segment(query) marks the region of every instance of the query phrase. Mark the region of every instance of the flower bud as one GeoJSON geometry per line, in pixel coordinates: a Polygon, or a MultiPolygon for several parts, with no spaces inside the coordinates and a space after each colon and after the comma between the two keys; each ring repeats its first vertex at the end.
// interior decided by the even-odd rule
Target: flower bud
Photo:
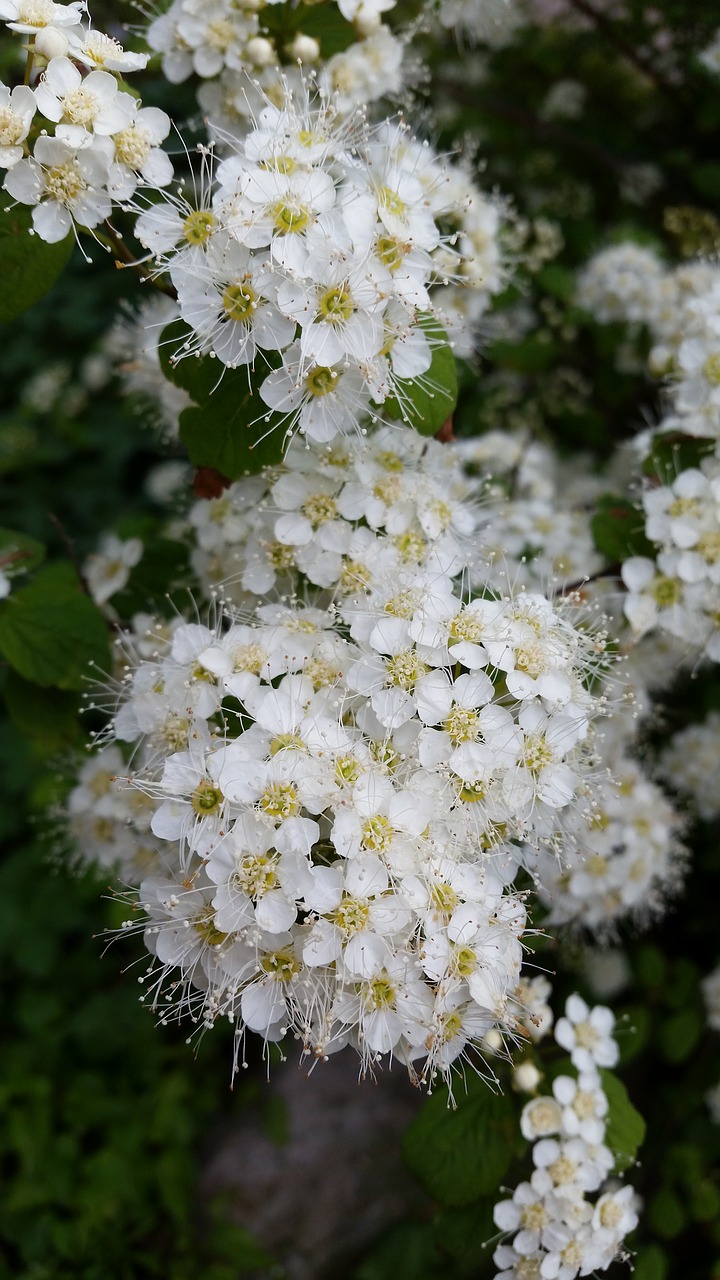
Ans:
{"type": "Polygon", "coordinates": [[[257,67],[264,67],[269,66],[278,60],[275,48],[272,42],[265,37],[257,36],[250,39],[246,47],[246,54],[249,60],[257,67]]]}
{"type": "Polygon", "coordinates": [[[541,1073],[532,1061],[527,1061],[518,1065],[513,1072],[513,1086],[517,1091],[525,1093],[533,1093],[539,1085],[541,1078],[541,1073]]]}
{"type": "Polygon", "coordinates": [[[52,27],[48,27],[36,33],[34,48],[35,53],[50,62],[53,58],[62,57],[68,53],[69,43],[64,33],[52,27]]]}
{"type": "Polygon", "coordinates": [[[320,45],[317,40],[302,33],[298,32],[288,50],[288,52],[292,59],[304,63],[312,63],[317,61],[320,56],[320,45]]]}
{"type": "Polygon", "coordinates": [[[361,4],[353,21],[354,26],[359,35],[366,38],[374,34],[380,29],[381,23],[381,16],[376,10],[364,11],[361,4]]]}

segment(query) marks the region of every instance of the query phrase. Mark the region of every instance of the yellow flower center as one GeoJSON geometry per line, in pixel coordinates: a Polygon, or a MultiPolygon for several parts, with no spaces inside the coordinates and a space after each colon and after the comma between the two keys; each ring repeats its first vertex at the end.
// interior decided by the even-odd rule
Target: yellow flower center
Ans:
{"type": "Polygon", "coordinates": [[[302,506],[302,510],[314,528],[316,528],[334,518],[336,514],[336,505],[334,501],[329,495],[321,493],[309,496],[302,506]]]}
{"type": "Polygon", "coordinates": [[[386,669],[388,682],[409,692],[413,690],[418,679],[427,674],[429,670],[428,665],[422,661],[414,650],[404,650],[389,660],[386,669]]]}
{"type": "Polygon", "coordinates": [[[247,853],[238,859],[233,878],[233,884],[247,894],[249,898],[257,899],[275,887],[278,881],[277,872],[278,854],[260,855],[247,853]]]}
{"type": "Polygon", "coordinates": [[[74,124],[85,125],[92,122],[98,110],[97,96],[91,91],[81,85],[74,91],[67,95],[62,101],[65,119],[74,124]]]}
{"type": "Polygon", "coordinates": [[[136,123],[113,136],[116,160],[135,170],[140,169],[147,159],[152,147],[152,139],[149,129],[143,125],[136,123]]]}
{"type": "Polygon", "coordinates": [[[223,294],[223,306],[227,318],[238,323],[248,323],[256,306],[256,296],[253,290],[245,281],[227,287],[223,294]]]}
{"type": "Polygon", "coordinates": [[[350,319],[355,309],[351,294],[345,286],[336,286],[327,290],[319,297],[318,306],[320,317],[325,321],[331,324],[339,324],[350,319]]]}
{"type": "Polygon", "coordinates": [[[335,390],[339,374],[334,369],[317,365],[307,376],[305,380],[305,386],[310,395],[316,398],[322,397],[335,390]]]}
{"type": "Polygon", "coordinates": [[[312,220],[311,212],[299,202],[278,202],[273,211],[273,225],[277,235],[297,234],[305,230],[312,220]]]}
{"type": "Polygon", "coordinates": [[[361,837],[363,846],[378,852],[384,852],[390,847],[394,834],[393,829],[387,818],[382,815],[377,815],[366,820],[361,829],[361,837]]]}
{"type": "Polygon", "coordinates": [[[203,245],[209,240],[216,225],[216,220],[213,214],[208,210],[195,210],[188,215],[183,224],[183,234],[188,243],[195,246],[203,245]]]}
{"type": "Polygon", "coordinates": [[[78,163],[74,158],[64,164],[56,166],[48,170],[45,175],[45,189],[49,197],[61,204],[66,205],[78,197],[86,188],[86,183],[82,176],[78,163]]]}
{"type": "Polygon", "coordinates": [[[208,816],[217,812],[221,806],[224,797],[220,789],[208,780],[202,780],[194,790],[191,797],[191,802],[194,812],[200,817],[208,816]]]}
{"type": "Polygon", "coordinates": [[[455,704],[443,726],[454,745],[469,741],[476,741],[480,730],[480,722],[479,713],[473,709],[466,709],[455,704]]]}
{"type": "Polygon", "coordinates": [[[271,817],[282,819],[288,818],[298,813],[301,807],[298,799],[296,786],[291,783],[271,783],[260,798],[259,804],[261,809],[271,817]]]}

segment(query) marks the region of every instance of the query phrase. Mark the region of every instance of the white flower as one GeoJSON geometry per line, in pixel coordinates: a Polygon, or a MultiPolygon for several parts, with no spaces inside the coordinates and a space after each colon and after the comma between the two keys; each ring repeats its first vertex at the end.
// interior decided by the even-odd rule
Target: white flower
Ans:
{"type": "Polygon", "coordinates": [[[116,133],[128,125],[135,110],[135,101],[130,94],[119,92],[116,78],[106,71],[92,71],[83,78],[75,65],[67,57],[58,57],[50,62],[35,91],[38,107],[47,119],[57,122],[55,137],[65,139],[71,146],[81,147],[90,143],[90,134],[108,135],[116,133]]]}
{"type": "Polygon", "coordinates": [[[66,5],[54,3],[53,0],[0,0],[0,19],[12,30],[22,33],[32,34],[50,27],[68,28],[76,26],[80,21],[86,5],[80,0],[74,0],[66,5]]]}
{"type": "Polygon", "coordinates": [[[115,38],[96,30],[81,29],[77,30],[72,29],[68,34],[72,59],[86,66],[110,72],[126,73],[144,69],[149,59],[149,55],[125,51],[121,45],[115,38]]]}
{"type": "Polygon", "coordinates": [[[580,1072],[591,1072],[597,1067],[612,1067],[617,1063],[619,1055],[617,1044],[613,1037],[615,1020],[611,1010],[597,1005],[591,1011],[580,995],[572,994],[566,1004],[565,1016],[557,1021],[554,1033],[556,1041],[570,1053],[573,1063],[580,1072]]]}
{"type": "Polygon", "coordinates": [[[37,108],[36,99],[32,89],[27,86],[21,85],[11,89],[0,83],[0,168],[11,168],[23,158],[23,149],[22,144],[27,137],[37,108]]]}
{"type": "Polygon", "coordinates": [[[83,572],[91,595],[97,604],[103,604],[126,585],[130,576],[131,569],[137,565],[142,557],[144,548],[142,541],[138,538],[122,540],[110,534],[104,537],[97,552],[88,557],[83,567],[83,572]]]}
{"type": "Polygon", "coordinates": [[[197,249],[178,259],[171,274],[176,287],[182,316],[192,326],[199,349],[214,352],[222,363],[231,367],[254,362],[257,349],[280,350],[290,342],[295,332],[295,324],[284,317],[267,295],[273,281],[265,262],[259,255],[252,255],[247,248],[225,237],[217,237],[210,241],[204,252],[197,249]]]}
{"type": "Polygon", "coordinates": [[[96,138],[91,147],[78,150],[59,138],[41,137],[36,142],[33,156],[16,164],[7,174],[4,186],[11,196],[22,203],[33,206],[33,226],[40,237],[51,244],[63,239],[75,223],[82,227],[94,228],[111,214],[112,203],[106,189],[112,148],[109,138],[96,138]]]}

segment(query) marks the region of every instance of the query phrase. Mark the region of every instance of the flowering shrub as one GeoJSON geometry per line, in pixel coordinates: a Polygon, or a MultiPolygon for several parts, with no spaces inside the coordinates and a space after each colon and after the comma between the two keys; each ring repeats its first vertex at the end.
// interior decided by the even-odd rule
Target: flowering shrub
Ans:
{"type": "MultiPolygon", "coordinates": [[[[254,1275],[573,1280],[588,1274],[715,1275],[718,1267],[718,958],[713,926],[720,635],[720,416],[718,168],[708,141],[717,125],[718,11],[591,0],[176,0],[124,32],[112,7],[1,0],[0,113],[2,320],[9,322],[0,469],[12,475],[0,537],[0,645],[9,803],[0,824],[15,845],[5,880],[7,984],[18,994],[5,1093],[16,1116],[3,1151],[22,1179],[0,1238],[0,1261],[28,1275],[254,1275]],[[329,1154],[308,1153],[332,1110],[286,1101],[295,1078],[308,1099],[348,1069],[361,1083],[362,1131],[372,1132],[373,1097],[392,1099],[378,1132],[400,1137],[408,1182],[341,1196],[352,1161],[333,1135],[338,1187],[305,1210],[300,1183],[318,1180],[329,1154]],[[288,1148],[277,1188],[210,1212],[208,1188],[242,1175],[228,1152],[195,1181],[205,1208],[195,1215],[189,1146],[204,1141],[231,1079],[245,1125],[254,1106],[288,1148]],[[63,1100],[51,1159],[27,1119],[37,1105],[23,1045],[47,1029],[63,1100]],[[83,962],[63,970],[58,945],[76,930],[83,962]],[[61,1158],[77,1191],[62,1199],[51,1188],[61,1158]],[[127,1004],[130,975],[107,976],[136,964],[141,1010],[127,1004]],[[76,1085],[75,1041],[98,1056],[76,1085]],[[101,968],[86,939],[104,929],[111,945],[101,968]],[[129,1124],[135,1093],[162,1118],[129,1124]],[[20,795],[41,823],[22,844],[20,795]],[[92,1098],[116,1090],[122,1126],[92,1098]],[[290,1227],[278,1235],[277,1205],[290,1205],[290,1227]],[[128,1247],[108,1254],[108,1223],[128,1247]]],[[[269,1160],[245,1129],[243,1168],[262,1187],[269,1160]]]]}

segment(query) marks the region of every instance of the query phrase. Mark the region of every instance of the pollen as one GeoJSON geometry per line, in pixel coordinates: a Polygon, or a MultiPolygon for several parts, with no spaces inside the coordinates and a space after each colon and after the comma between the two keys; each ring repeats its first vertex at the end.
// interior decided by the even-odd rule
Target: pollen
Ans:
{"type": "Polygon", "coordinates": [[[298,798],[296,786],[292,783],[271,783],[260,798],[259,804],[261,809],[271,817],[283,820],[295,815],[299,812],[301,807],[298,798]]]}
{"type": "Polygon", "coordinates": [[[412,691],[420,678],[428,673],[429,669],[428,665],[422,661],[414,650],[404,650],[388,661],[386,670],[388,679],[391,684],[401,688],[408,692],[412,691]]]}
{"type": "Polygon", "coordinates": [[[329,495],[321,493],[309,496],[302,506],[302,510],[314,528],[316,528],[330,520],[334,519],[336,515],[336,505],[334,501],[329,495]]]}
{"type": "Polygon", "coordinates": [[[65,164],[56,166],[48,170],[45,175],[45,189],[49,197],[61,204],[68,205],[80,195],[87,187],[76,159],[70,159],[65,164]]]}
{"type": "Polygon", "coordinates": [[[152,139],[149,129],[141,124],[136,123],[114,135],[115,153],[117,160],[135,170],[140,170],[147,160],[152,147],[152,139]]]}

